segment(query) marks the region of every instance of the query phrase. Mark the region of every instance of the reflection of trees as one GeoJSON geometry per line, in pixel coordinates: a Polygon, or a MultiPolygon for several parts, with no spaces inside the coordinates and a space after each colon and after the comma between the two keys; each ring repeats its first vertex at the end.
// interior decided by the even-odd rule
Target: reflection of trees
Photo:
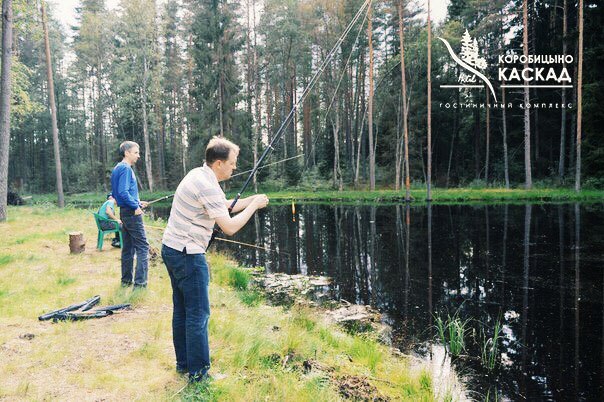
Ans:
{"type": "MultiPolygon", "coordinates": [[[[565,286],[565,258],[564,254],[565,240],[564,210],[562,205],[558,205],[557,211],[558,215],[559,243],[559,272],[560,270],[559,286],[560,290],[559,295],[559,336],[558,334],[559,339],[564,339],[564,294],[563,290],[565,286]]],[[[564,342],[559,342],[559,360],[558,372],[563,372],[564,366],[564,342]]]]}
{"type": "Polygon", "coordinates": [[[580,342],[579,344],[580,330],[580,307],[579,303],[580,299],[580,213],[579,204],[575,203],[574,207],[575,223],[575,293],[574,297],[575,305],[575,326],[574,339],[575,337],[574,360],[575,395],[578,400],[579,384],[579,350],[580,342]]]}
{"type": "Polygon", "coordinates": [[[428,321],[429,335],[431,339],[433,336],[433,324],[432,320],[433,314],[433,308],[432,303],[433,299],[432,294],[432,206],[429,200],[427,203],[427,221],[428,251],[428,265],[427,269],[428,279],[428,321]]]}
{"type": "MultiPolygon", "coordinates": [[[[523,373],[527,373],[526,364],[528,350],[530,345],[527,338],[528,314],[529,310],[528,300],[529,286],[529,268],[530,234],[531,220],[532,206],[528,203],[525,207],[524,232],[523,245],[524,250],[523,257],[523,297],[522,320],[522,342],[523,342],[521,367],[523,373]]],[[[526,375],[522,375],[522,385],[521,389],[523,394],[526,395],[526,375]]]]}
{"type": "MultiPolygon", "coordinates": [[[[580,282],[589,283],[597,269],[579,271],[579,218],[564,220],[570,210],[563,206],[499,206],[479,207],[455,206],[407,207],[401,206],[383,207],[304,205],[299,207],[299,230],[292,226],[289,206],[268,208],[260,217],[260,238],[265,241],[264,246],[285,251],[298,250],[299,260],[283,260],[290,257],[268,253],[256,255],[259,261],[264,257],[273,270],[299,272],[305,267],[309,274],[324,274],[334,277],[339,296],[352,302],[373,304],[404,321],[404,335],[420,340],[430,338],[431,312],[452,312],[460,308],[461,319],[473,318],[474,331],[480,331],[479,321],[492,325],[494,319],[507,311],[520,313],[519,319],[505,321],[506,337],[501,348],[513,362],[499,378],[505,394],[512,399],[550,392],[559,400],[575,399],[574,389],[584,392],[599,381],[600,353],[588,353],[586,345],[600,345],[599,330],[589,331],[601,324],[601,296],[593,303],[593,287],[580,287],[580,282]],[[575,275],[565,275],[570,266],[563,261],[570,244],[575,252],[566,256],[575,259],[575,275]],[[589,376],[581,370],[579,380],[574,380],[574,369],[592,364],[589,376]],[[579,302],[579,297],[585,300],[592,294],[591,303],[579,302]],[[573,241],[566,245],[569,235],[573,241]],[[559,299],[559,310],[554,305],[559,299]]],[[[238,239],[249,243],[259,239],[255,225],[248,225],[249,237],[243,233],[238,239]]],[[[595,245],[592,226],[586,226],[582,241],[588,245],[595,245]]],[[[255,253],[242,248],[239,252],[248,254],[251,261],[255,253]]],[[[469,350],[470,354],[477,355],[477,350],[469,350]]]]}

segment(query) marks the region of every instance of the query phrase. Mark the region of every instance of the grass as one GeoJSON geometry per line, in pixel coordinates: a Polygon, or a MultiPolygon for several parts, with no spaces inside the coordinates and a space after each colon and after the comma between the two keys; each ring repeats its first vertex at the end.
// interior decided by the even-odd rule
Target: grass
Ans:
{"type": "Polygon", "coordinates": [[[481,338],[482,342],[481,349],[481,362],[483,366],[489,370],[494,370],[497,365],[499,357],[499,345],[501,338],[501,330],[502,332],[501,320],[498,318],[495,322],[493,330],[493,335],[489,338],[482,327],[481,331],[481,338]]]}
{"type": "MultiPolygon", "coordinates": [[[[570,188],[536,188],[529,190],[521,188],[513,188],[509,189],[492,187],[464,188],[432,188],[432,204],[498,203],[541,202],[569,202],[573,201],[592,202],[602,201],[604,197],[604,190],[594,189],[584,189],[578,193],[570,188]]],[[[351,203],[363,202],[372,203],[399,203],[404,201],[405,190],[379,189],[375,191],[349,189],[342,191],[336,191],[322,190],[318,191],[297,189],[276,191],[259,189],[259,192],[266,192],[273,203],[289,203],[292,199],[301,202],[328,202],[351,203]]],[[[66,196],[66,202],[81,205],[88,205],[92,208],[98,208],[105,199],[105,193],[90,192],[66,196]]],[[[32,196],[32,203],[47,206],[56,200],[56,194],[41,194],[32,196]]],[[[413,203],[425,203],[426,191],[424,187],[412,187],[411,192],[413,203]]],[[[171,191],[151,192],[141,193],[141,198],[145,200],[153,200],[171,194],[171,191]]],[[[157,205],[169,205],[171,200],[159,202],[157,205]]],[[[228,192],[228,196],[233,197],[237,189],[228,192]]],[[[245,196],[251,194],[251,190],[245,196]]]]}
{"type": "Polygon", "coordinates": [[[452,317],[448,312],[446,319],[438,315],[435,318],[435,324],[439,338],[443,345],[445,345],[447,351],[454,357],[459,356],[465,349],[466,341],[465,337],[470,320],[462,320],[459,316],[459,309],[452,317]]]}
{"type": "MultiPolygon", "coordinates": [[[[261,293],[251,287],[249,273],[223,255],[213,254],[208,257],[212,274],[210,289],[212,313],[209,326],[213,373],[226,373],[226,379],[186,387],[186,378],[176,373],[171,331],[171,291],[169,279],[162,262],[152,260],[149,271],[149,289],[142,291],[121,288],[119,284],[120,269],[119,250],[108,246],[101,252],[95,251],[96,231],[89,211],[72,208],[41,207],[9,207],[9,221],[0,225],[3,240],[0,245],[0,344],[3,348],[0,363],[0,399],[13,400],[171,400],[245,401],[249,400],[290,401],[328,401],[341,400],[339,379],[352,376],[366,378],[379,394],[394,400],[434,400],[430,378],[420,367],[411,367],[408,361],[391,354],[388,348],[362,336],[354,336],[321,320],[315,311],[294,306],[289,309],[267,305],[261,293]],[[134,310],[93,321],[56,323],[38,322],[37,315],[97,295],[101,295],[101,305],[131,302],[134,310]],[[67,232],[80,229],[87,240],[86,252],[79,255],[69,255],[67,232]],[[305,370],[307,361],[318,361],[330,371],[305,370]],[[24,334],[34,334],[31,340],[20,338],[24,334]]],[[[151,238],[152,246],[157,247],[157,236],[151,238]]]]}

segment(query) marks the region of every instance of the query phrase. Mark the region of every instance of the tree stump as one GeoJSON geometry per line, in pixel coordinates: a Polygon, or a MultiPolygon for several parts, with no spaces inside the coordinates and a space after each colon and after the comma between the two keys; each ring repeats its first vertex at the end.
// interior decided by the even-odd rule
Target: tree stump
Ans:
{"type": "Polygon", "coordinates": [[[84,236],[82,232],[70,232],[69,235],[69,243],[70,253],[73,254],[78,254],[84,252],[85,248],[85,243],[84,236]]]}

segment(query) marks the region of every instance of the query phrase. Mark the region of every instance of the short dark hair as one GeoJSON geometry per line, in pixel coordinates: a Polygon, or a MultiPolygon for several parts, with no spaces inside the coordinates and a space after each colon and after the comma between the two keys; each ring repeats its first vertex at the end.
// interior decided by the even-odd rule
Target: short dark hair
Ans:
{"type": "Polygon", "coordinates": [[[120,156],[123,157],[125,156],[125,152],[129,150],[134,147],[136,147],[140,148],[138,144],[136,142],[130,141],[125,141],[121,143],[119,147],[120,156]]]}
{"type": "Polygon", "coordinates": [[[239,153],[239,147],[235,144],[228,140],[222,137],[214,136],[209,142],[206,148],[205,161],[207,165],[212,165],[215,161],[220,160],[224,161],[228,160],[231,150],[237,154],[239,153]]]}
{"type": "Polygon", "coordinates": [[[108,198],[112,197],[112,193],[111,192],[106,195],[106,199],[110,199],[108,198]]]}

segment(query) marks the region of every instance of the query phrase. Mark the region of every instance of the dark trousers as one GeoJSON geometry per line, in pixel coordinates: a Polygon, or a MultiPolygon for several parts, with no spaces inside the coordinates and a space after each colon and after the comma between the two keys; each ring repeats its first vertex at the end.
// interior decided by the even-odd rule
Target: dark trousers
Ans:
{"type": "MultiPolygon", "coordinates": [[[[115,229],[115,225],[116,221],[112,220],[108,221],[104,220],[100,220],[100,225],[102,230],[110,230],[115,229]]],[[[115,232],[115,234],[114,241],[118,241],[119,243],[119,232],[115,232]]],[[[119,228],[121,232],[123,229],[121,224],[119,224],[119,228]]]]}
{"type": "Polygon", "coordinates": [[[134,215],[133,211],[122,208],[120,212],[120,217],[122,221],[122,235],[123,243],[121,256],[122,258],[121,262],[122,276],[121,280],[123,284],[131,284],[133,281],[133,263],[135,254],[137,261],[134,279],[134,284],[138,286],[146,286],[147,282],[149,245],[144,228],[142,215],[134,215]]]}
{"type": "Polygon", "coordinates": [[[173,316],[172,320],[173,338],[177,368],[181,370],[188,370],[191,375],[205,375],[210,367],[210,358],[208,334],[208,324],[210,315],[209,292],[209,270],[204,254],[186,254],[186,249],[182,252],[163,245],[162,250],[162,257],[168,271],[171,281],[173,293],[173,316]]]}

